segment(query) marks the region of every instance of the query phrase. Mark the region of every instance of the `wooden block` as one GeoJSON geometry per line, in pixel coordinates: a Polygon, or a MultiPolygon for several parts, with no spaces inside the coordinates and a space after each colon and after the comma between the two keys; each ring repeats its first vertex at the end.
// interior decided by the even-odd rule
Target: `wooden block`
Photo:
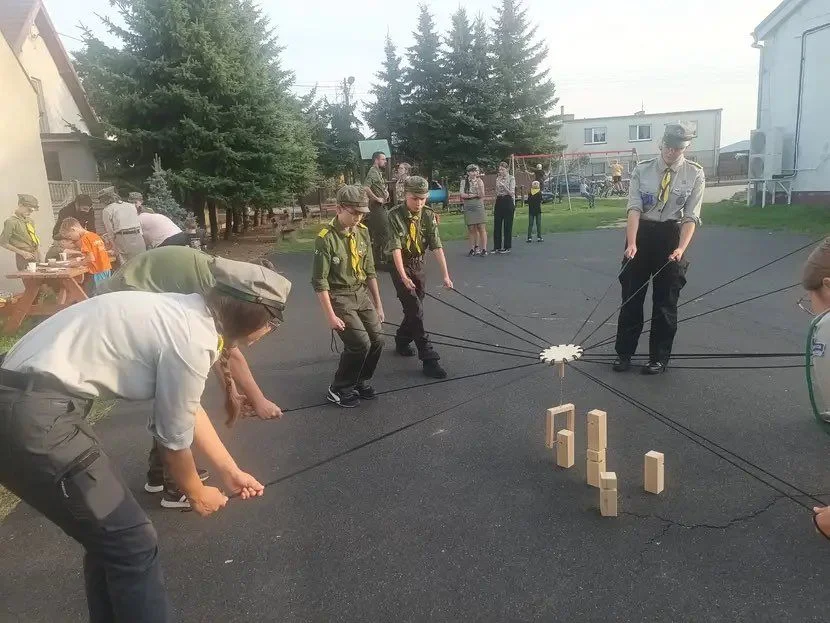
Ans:
{"type": "Polygon", "coordinates": [[[617,477],[615,472],[608,472],[602,471],[599,476],[600,480],[600,488],[604,490],[617,490],[617,477]]]}
{"type": "Polygon", "coordinates": [[[600,486],[600,473],[606,471],[606,465],[605,461],[593,461],[587,460],[587,481],[588,485],[599,488],[600,486]]]}
{"type": "Polygon", "coordinates": [[[574,432],[564,429],[557,432],[557,466],[565,468],[571,468],[574,464],[574,432]]]}
{"type": "Polygon", "coordinates": [[[560,362],[556,363],[556,368],[558,376],[560,379],[564,378],[565,372],[565,364],[563,360],[562,362],[560,362]]]}
{"type": "Polygon", "coordinates": [[[661,493],[664,489],[664,454],[656,451],[651,451],[645,454],[644,463],[644,487],[646,491],[655,494],[661,493]]]}
{"type": "Polygon", "coordinates": [[[588,412],[587,417],[588,441],[588,448],[592,450],[605,450],[607,447],[607,416],[606,412],[599,410],[593,410],[588,412]]]}
{"type": "Polygon", "coordinates": [[[555,414],[551,413],[552,409],[548,409],[546,416],[545,441],[546,448],[553,448],[555,444],[555,420],[554,415],[555,414]]]}
{"type": "Polygon", "coordinates": [[[616,517],[618,514],[617,502],[618,498],[618,493],[616,489],[604,489],[600,491],[600,510],[602,516],[607,516],[616,517]]]}
{"type": "Polygon", "coordinates": [[[587,449],[587,458],[589,461],[600,462],[606,462],[606,450],[595,450],[587,449]]]}
{"type": "Polygon", "coordinates": [[[575,430],[575,406],[571,403],[568,403],[551,408],[546,411],[549,421],[553,421],[556,415],[565,415],[567,421],[566,426],[567,430],[574,432],[575,430]]]}

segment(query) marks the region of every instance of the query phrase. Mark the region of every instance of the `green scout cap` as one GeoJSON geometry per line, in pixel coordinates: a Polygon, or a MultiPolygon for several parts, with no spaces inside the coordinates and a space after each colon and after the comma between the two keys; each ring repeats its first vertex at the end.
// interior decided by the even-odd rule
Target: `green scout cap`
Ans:
{"type": "Polygon", "coordinates": [[[143,196],[142,193],[138,192],[130,192],[128,196],[128,200],[132,202],[140,200],[143,200],[143,196]]]}
{"type": "Polygon", "coordinates": [[[261,304],[269,308],[280,321],[283,319],[282,313],[285,308],[286,301],[291,289],[291,282],[281,275],[261,265],[247,262],[235,261],[220,257],[216,257],[212,269],[216,288],[224,294],[245,301],[261,304]]]}
{"type": "Polygon", "coordinates": [[[404,186],[405,192],[414,194],[415,195],[427,195],[429,191],[429,186],[427,181],[425,178],[418,176],[410,176],[405,182],[404,186]]]}
{"type": "Polygon", "coordinates": [[[96,196],[97,200],[102,203],[113,203],[121,200],[117,193],[114,186],[110,186],[100,191],[96,196]]]}
{"type": "Polygon", "coordinates": [[[364,188],[357,185],[343,185],[337,192],[336,198],[338,205],[350,207],[357,209],[360,213],[369,213],[368,200],[364,188]]]}
{"type": "Polygon", "coordinates": [[[37,198],[32,195],[28,194],[18,194],[18,205],[30,208],[36,210],[39,208],[39,204],[37,198]]]}
{"type": "Polygon", "coordinates": [[[679,148],[688,146],[693,138],[696,136],[696,132],[688,124],[682,123],[667,124],[665,128],[663,139],[663,143],[670,147],[679,148]]]}
{"type": "Polygon", "coordinates": [[[466,171],[468,172],[477,171],[479,170],[479,167],[475,164],[471,164],[466,167],[466,171]]]}

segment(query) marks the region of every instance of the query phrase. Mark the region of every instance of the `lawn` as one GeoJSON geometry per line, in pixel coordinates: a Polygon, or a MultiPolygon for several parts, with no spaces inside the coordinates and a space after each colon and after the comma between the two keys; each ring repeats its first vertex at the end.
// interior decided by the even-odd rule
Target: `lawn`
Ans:
{"type": "MultiPolygon", "coordinates": [[[[775,205],[764,207],[748,207],[741,202],[724,201],[717,203],[704,205],[702,215],[704,226],[708,225],[776,230],[819,235],[830,231],[830,207],[795,205],[775,205]]],[[[572,199],[572,210],[568,209],[567,200],[560,204],[547,203],[543,207],[542,226],[544,233],[582,231],[605,227],[623,226],[626,216],[624,199],[612,199],[598,200],[593,209],[588,209],[586,200],[580,198],[572,199]]],[[[467,237],[462,213],[444,213],[438,212],[441,216],[440,231],[443,240],[459,240],[467,237]]],[[[315,225],[300,232],[299,238],[295,241],[279,243],[277,252],[307,251],[313,248],[314,238],[323,225],[315,225]]],[[[513,227],[514,235],[521,239],[526,235],[528,220],[527,207],[520,204],[517,208],[513,227]]],[[[492,211],[488,210],[489,218],[488,229],[492,232],[492,211]]]]}

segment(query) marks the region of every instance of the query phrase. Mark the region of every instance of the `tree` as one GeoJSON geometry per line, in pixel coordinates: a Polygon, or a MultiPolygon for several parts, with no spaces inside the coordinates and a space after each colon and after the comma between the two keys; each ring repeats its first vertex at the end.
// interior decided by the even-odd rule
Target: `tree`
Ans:
{"type": "Polygon", "coordinates": [[[403,140],[407,143],[413,157],[422,163],[422,173],[427,176],[431,175],[434,164],[442,160],[446,145],[448,104],[444,71],[441,61],[441,41],[435,29],[434,21],[426,4],[419,4],[418,27],[413,34],[416,40],[415,44],[408,48],[407,54],[409,66],[406,72],[407,89],[409,93],[405,100],[404,110],[406,121],[402,128],[403,140]]]}
{"type": "Polygon", "coordinates": [[[547,70],[541,68],[548,55],[548,46],[537,39],[537,26],[530,27],[526,11],[520,0],[501,0],[492,31],[492,50],[494,62],[494,84],[500,95],[499,114],[501,129],[498,136],[498,141],[504,153],[547,153],[554,149],[557,129],[553,114],[557,100],[554,87],[547,70]]]}
{"type": "Polygon", "coordinates": [[[166,216],[182,227],[187,214],[175,199],[169,189],[166,178],[166,173],[162,168],[160,158],[156,155],[153,161],[153,173],[147,180],[148,195],[145,205],[155,212],[166,216]]]}
{"type": "Polygon", "coordinates": [[[373,84],[371,91],[376,100],[368,105],[364,116],[375,137],[388,139],[393,153],[399,154],[406,151],[406,146],[403,140],[402,129],[404,118],[403,102],[408,93],[406,85],[404,71],[401,66],[401,60],[389,35],[387,34],[384,47],[385,58],[381,70],[375,74],[378,82],[373,84]]]}

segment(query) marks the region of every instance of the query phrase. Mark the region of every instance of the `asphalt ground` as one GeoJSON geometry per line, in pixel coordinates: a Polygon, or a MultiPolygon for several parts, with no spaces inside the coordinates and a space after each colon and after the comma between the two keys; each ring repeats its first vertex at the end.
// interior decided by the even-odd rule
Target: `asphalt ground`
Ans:
{"type": "MultiPolygon", "coordinates": [[[[147,405],[121,405],[96,428],[159,531],[162,559],[175,615],[180,621],[827,621],[830,544],[814,533],[809,511],[569,368],[561,391],[566,402],[576,403],[576,466],[567,470],[556,467],[554,453],[544,447],[544,410],[560,402],[560,386],[550,367],[535,366],[386,394],[351,411],[328,406],[292,411],[276,422],[245,421],[225,430],[218,387],[211,380],[204,402],[237,462],[265,482],[286,477],[255,502],[234,500],[211,519],[159,508],[157,498],[142,492],[148,438],[144,428],[147,405]],[[608,412],[608,469],[618,473],[620,517],[603,519],[598,511],[599,493],[585,482],[585,412],[596,407],[608,412]],[[666,454],[666,490],[657,497],[642,491],[643,454],[651,449],[666,454]],[[434,417],[351,452],[347,450],[430,415],[434,417]],[[335,458],[291,477],[292,473],[340,454],[335,458]]],[[[658,377],[612,373],[607,365],[583,362],[572,366],[590,373],[802,489],[830,502],[829,442],[812,421],[802,370],[687,370],[679,366],[793,364],[801,361],[677,361],[677,367],[658,377]]],[[[544,243],[526,244],[517,237],[512,255],[469,259],[461,242],[446,245],[455,288],[555,344],[568,341],[618,273],[622,243],[620,230],[550,235],[544,243]]],[[[0,527],[0,621],[48,622],[85,620],[80,548],[23,504],[0,527]]],[[[253,371],[268,395],[288,409],[321,402],[337,361],[309,282],[310,255],[294,254],[275,258],[294,285],[284,327],[248,352],[253,371]]],[[[697,294],[809,242],[805,236],[704,227],[693,242],[682,318],[797,282],[804,251],[696,301],[697,294]]],[[[808,318],[795,305],[800,290],[793,289],[680,324],[675,353],[802,352],[808,318]]],[[[432,331],[531,350],[538,350],[428,298],[424,315],[432,331]]],[[[454,377],[524,364],[533,360],[440,346],[443,364],[454,377]]],[[[389,339],[374,383],[379,391],[425,382],[417,362],[394,355],[389,339]]],[[[520,333],[452,292],[442,291],[435,262],[429,262],[429,293],[520,333]]],[[[620,304],[619,287],[615,285],[581,335],[591,333],[620,304]]],[[[400,321],[400,310],[386,274],[380,282],[389,321],[400,321]]],[[[585,344],[614,334],[615,316],[585,344]]],[[[790,496],[797,492],[768,478],[790,496]]],[[[610,345],[591,352],[611,353],[610,345]]]]}

